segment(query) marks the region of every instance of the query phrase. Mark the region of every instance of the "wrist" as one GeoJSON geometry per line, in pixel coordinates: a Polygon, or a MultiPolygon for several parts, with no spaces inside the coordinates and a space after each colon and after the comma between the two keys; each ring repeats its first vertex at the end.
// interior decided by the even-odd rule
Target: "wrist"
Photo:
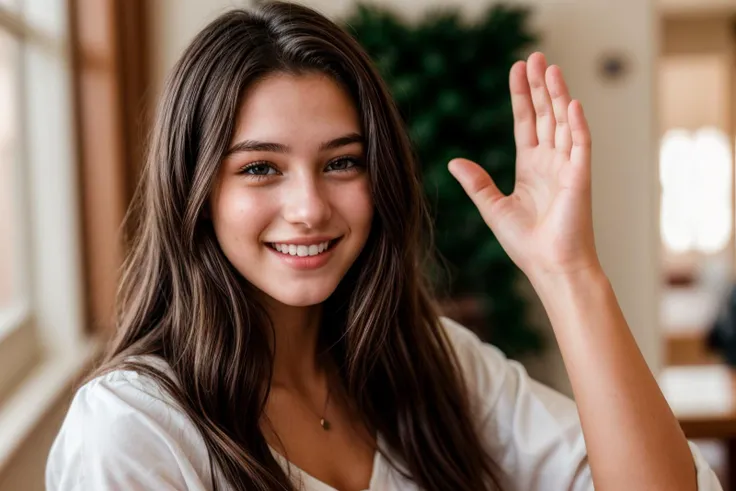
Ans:
{"type": "Polygon", "coordinates": [[[560,271],[544,271],[529,275],[529,279],[535,290],[542,300],[548,297],[555,298],[569,294],[579,297],[579,295],[589,295],[602,289],[610,287],[610,283],[601,265],[597,263],[590,266],[570,271],[558,272],[560,271]]]}
{"type": "Polygon", "coordinates": [[[594,318],[605,316],[609,308],[615,304],[615,295],[612,287],[602,268],[598,267],[592,267],[564,273],[551,273],[534,276],[530,280],[546,312],[556,337],[561,345],[571,339],[570,335],[577,339],[584,332],[589,333],[594,318]]]}

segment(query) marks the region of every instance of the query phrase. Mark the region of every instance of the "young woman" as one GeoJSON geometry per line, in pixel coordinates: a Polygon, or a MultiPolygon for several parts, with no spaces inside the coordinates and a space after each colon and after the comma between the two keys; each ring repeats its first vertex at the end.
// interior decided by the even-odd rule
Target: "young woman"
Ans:
{"type": "Polygon", "coordinates": [[[569,372],[578,405],[529,378],[522,366],[449,319],[439,317],[424,277],[427,217],[410,144],[393,101],[366,54],[348,34],[311,9],[287,3],[268,3],[253,11],[233,10],[216,19],[193,40],[169,77],[158,111],[142,186],[134,202],[137,231],[121,278],[117,336],[101,366],[78,391],[50,454],[46,478],[50,490],[382,490],[474,491],[484,489],[523,490],[717,490],[721,487],[695,447],[688,444],[634,342],[594,250],[590,189],[590,136],[580,103],[571,100],[559,69],[538,53],[514,65],[509,76],[517,145],[518,180],[513,195],[503,196],[480,166],[460,158],[448,164],[508,253],[535,286],[551,320],[569,372]]]}

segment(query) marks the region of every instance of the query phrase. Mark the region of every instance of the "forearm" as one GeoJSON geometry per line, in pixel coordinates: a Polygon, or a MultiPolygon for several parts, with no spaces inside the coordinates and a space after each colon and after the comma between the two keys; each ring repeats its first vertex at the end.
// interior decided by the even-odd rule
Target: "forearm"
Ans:
{"type": "Polygon", "coordinates": [[[532,281],[550,318],[571,382],[578,408],[596,490],[696,490],[696,472],[687,441],[636,344],[619,306],[609,281],[600,269],[569,276],[539,276],[532,281]]]}

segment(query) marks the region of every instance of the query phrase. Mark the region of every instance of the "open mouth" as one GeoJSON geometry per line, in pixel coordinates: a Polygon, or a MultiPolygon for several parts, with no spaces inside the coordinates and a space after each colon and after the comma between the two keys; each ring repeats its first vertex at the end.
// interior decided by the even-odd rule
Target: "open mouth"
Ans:
{"type": "Polygon", "coordinates": [[[338,236],[338,238],[323,242],[307,245],[302,245],[275,243],[266,243],[267,246],[280,253],[286,255],[298,257],[302,257],[317,256],[333,249],[338,242],[343,238],[338,236]]]}

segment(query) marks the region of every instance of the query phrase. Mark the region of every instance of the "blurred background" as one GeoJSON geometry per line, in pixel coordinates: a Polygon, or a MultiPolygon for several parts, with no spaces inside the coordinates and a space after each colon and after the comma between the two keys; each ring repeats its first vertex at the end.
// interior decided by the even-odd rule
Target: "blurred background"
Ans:
{"type": "MultiPolygon", "coordinates": [[[[438,231],[437,244],[448,270],[431,272],[441,286],[443,309],[522,362],[535,378],[571,396],[570,385],[546,317],[536,297],[444,170],[448,158],[461,155],[482,163],[508,192],[513,187],[513,140],[506,74],[512,63],[538,48],[563,69],[573,95],[584,103],[594,137],[593,204],[598,252],[638,343],[689,438],[696,440],[728,489],[736,489],[736,318],[736,295],[732,292],[736,270],[734,150],[736,141],[736,0],[516,0],[503,3],[477,0],[375,0],[360,7],[352,0],[301,0],[346,26],[372,55],[397,100],[418,153],[438,231]]],[[[118,268],[125,252],[120,240],[122,219],[136,185],[151,115],[168,71],[196,32],[225,9],[253,5],[246,0],[0,0],[0,491],[42,489],[45,458],[78,381],[113,331],[112,312],[118,268]]]]}

